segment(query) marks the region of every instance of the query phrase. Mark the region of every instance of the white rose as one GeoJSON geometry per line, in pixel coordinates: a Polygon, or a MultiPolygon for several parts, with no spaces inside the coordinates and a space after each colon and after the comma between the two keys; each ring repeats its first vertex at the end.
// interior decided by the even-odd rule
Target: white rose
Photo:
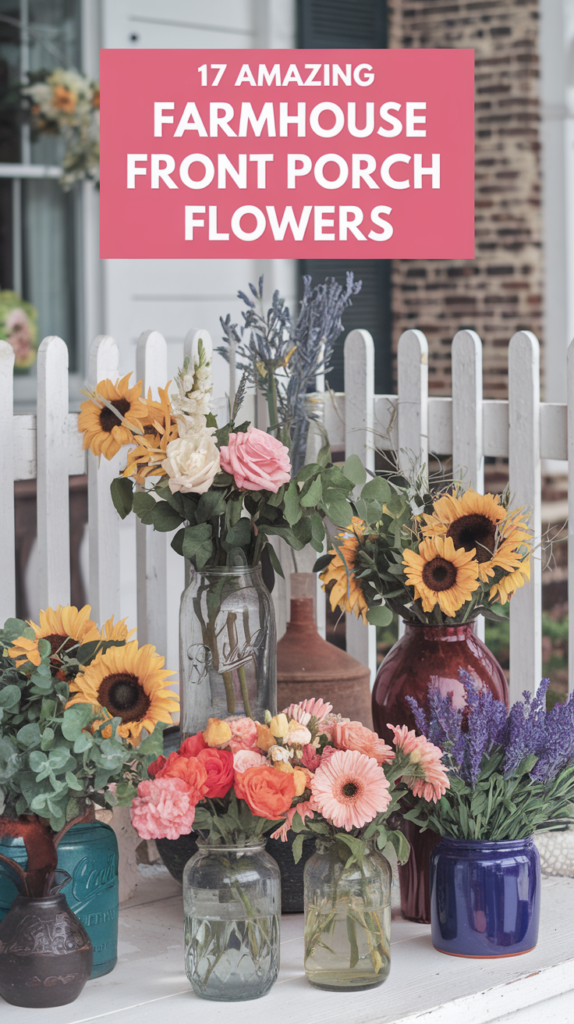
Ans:
{"type": "Polygon", "coordinates": [[[268,751],[268,755],[273,763],[280,762],[288,763],[294,752],[286,750],[286,748],[279,745],[272,745],[268,751]]]}
{"type": "Polygon", "coordinates": [[[166,451],[167,457],[162,463],[162,467],[170,477],[169,484],[172,493],[179,492],[204,494],[212,485],[215,475],[219,472],[220,466],[219,451],[212,436],[214,428],[203,428],[200,432],[188,437],[178,438],[168,444],[166,451]]]}
{"type": "Polygon", "coordinates": [[[304,746],[312,742],[312,735],[308,728],[295,720],[291,720],[289,724],[289,730],[285,739],[285,743],[291,746],[304,746]]]}

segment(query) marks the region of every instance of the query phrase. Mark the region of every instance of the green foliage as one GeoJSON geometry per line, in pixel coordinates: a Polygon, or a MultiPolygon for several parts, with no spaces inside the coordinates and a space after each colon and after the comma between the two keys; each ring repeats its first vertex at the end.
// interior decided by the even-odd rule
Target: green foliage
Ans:
{"type": "MultiPolygon", "coordinates": [[[[68,682],[52,674],[50,662],[50,644],[44,640],[38,643],[42,659],[38,668],[29,663],[17,669],[7,650],[15,640],[30,631],[26,623],[16,619],[9,619],[0,631],[0,812],[12,818],[25,813],[34,813],[48,820],[50,827],[57,832],[70,820],[80,814],[87,800],[104,807],[131,802],[138,781],[146,776],[147,766],[161,753],[161,729],[157,729],[136,748],[129,746],[117,733],[121,719],[111,719],[112,737],[104,738],[102,725],[98,726],[91,706],[81,704],[65,709],[70,695],[68,682]],[[115,794],[110,788],[113,782],[118,784],[115,794]]],[[[82,663],[87,664],[106,643],[82,645],[82,663]]],[[[78,653],[75,658],[68,658],[65,663],[70,672],[80,668],[78,653]]]]}
{"type": "Polygon", "coordinates": [[[232,787],[225,797],[218,799],[207,799],[196,807],[193,829],[210,845],[242,845],[259,839],[270,831],[279,827],[282,823],[253,815],[245,801],[238,800],[232,787]]]}

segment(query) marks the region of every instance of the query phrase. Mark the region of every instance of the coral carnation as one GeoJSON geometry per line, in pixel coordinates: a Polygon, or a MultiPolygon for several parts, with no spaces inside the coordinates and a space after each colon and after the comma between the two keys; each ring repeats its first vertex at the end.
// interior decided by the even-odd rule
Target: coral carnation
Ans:
{"type": "Polygon", "coordinates": [[[229,744],[230,749],[234,753],[242,749],[249,750],[255,750],[257,747],[258,734],[257,725],[251,718],[244,717],[227,721],[231,730],[231,738],[229,744]]]}
{"type": "Polygon", "coordinates": [[[177,839],[181,835],[191,832],[195,814],[195,806],[186,783],[181,778],[163,778],[141,782],[138,787],[138,794],[133,801],[130,813],[132,824],[142,839],[177,839]]]}
{"type": "Polygon", "coordinates": [[[163,755],[159,755],[157,759],[149,765],[147,771],[149,776],[153,778],[160,772],[167,763],[167,759],[163,755]]]}
{"type": "Polygon", "coordinates": [[[312,806],[337,828],[342,828],[349,832],[354,827],[361,828],[377,815],[387,809],[391,801],[389,790],[389,783],[382,768],[372,759],[359,751],[336,751],[326,763],[322,763],[314,776],[311,784],[312,798],[312,806]]]}
{"type": "Polygon", "coordinates": [[[360,722],[352,721],[350,722],[336,723],[332,730],[332,741],[335,747],[342,750],[355,750],[375,759],[379,765],[391,762],[395,757],[394,751],[374,732],[365,727],[360,722]]]}

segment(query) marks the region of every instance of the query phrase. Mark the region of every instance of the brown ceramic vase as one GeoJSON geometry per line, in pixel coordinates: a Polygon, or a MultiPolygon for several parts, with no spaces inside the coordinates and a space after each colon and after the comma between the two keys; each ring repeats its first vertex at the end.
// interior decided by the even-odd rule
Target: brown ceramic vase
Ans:
{"type": "Polygon", "coordinates": [[[370,670],[344,651],[320,637],[315,622],[313,599],[309,597],[291,598],[290,619],[285,634],[277,646],[277,706],[279,710],[309,698],[320,698],[331,703],[335,712],[370,727],[371,723],[370,670]]]}
{"type": "MultiPolygon", "coordinates": [[[[378,672],[372,695],[372,713],[375,731],[390,744],[393,739],[387,723],[415,728],[414,716],[406,700],[407,695],[414,698],[425,707],[430,684],[438,684],[441,694],[453,693],[455,706],[462,707],[466,704],[464,688],[459,678],[459,669],[465,670],[479,688],[489,688],[496,699],[508,703],[508,690],[505,675],[497,660],[475,633],[473,623],[453,626],[432,626],[405,622],[405,633],[388,653],[378,672]]],[[[411,854],[408,862],[399,869],[401,890],[401,910],[407,919],[430,923],[429,857],[440,837],[428,832],[421,833],[410,822],[404,822],[404,831],[411,844],[411,854]]]]}

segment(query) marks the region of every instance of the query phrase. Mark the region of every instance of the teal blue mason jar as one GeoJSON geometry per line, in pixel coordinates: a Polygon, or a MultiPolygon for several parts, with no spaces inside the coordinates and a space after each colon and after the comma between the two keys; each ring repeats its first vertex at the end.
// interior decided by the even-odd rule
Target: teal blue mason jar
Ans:
{"type": "MultiPolygon", "coordinates": [[[[58,847],[58,866],[68,872],[73,880],[63,890],[70,908],[83,924],[91,940],[94,953],[91,980],[113,971],[117,961],[118,918],[119,910],[118,871],[118,846],[114,830],[109,826],[98,821],[74,826],[65,835],[58,847]]],[[[4,837],[0,842],[0,854],[11,858],[25,867],[27,858],[23,840],[4,837]]],[[[18,893],[14,885],[4,873],[0,872],[0,920],[6,915],[18,893]]]]}

